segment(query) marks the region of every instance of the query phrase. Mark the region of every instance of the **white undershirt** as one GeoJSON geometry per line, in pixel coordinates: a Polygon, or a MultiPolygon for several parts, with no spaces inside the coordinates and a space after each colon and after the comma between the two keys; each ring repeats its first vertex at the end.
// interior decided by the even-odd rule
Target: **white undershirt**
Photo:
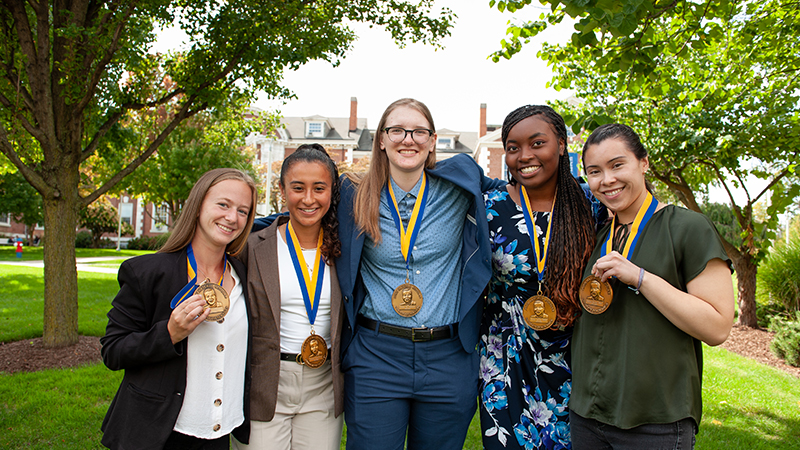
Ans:
{"type": "Polygon", "coordinates": [[[234,285],[230,297],[230,308],[222,322],[205,322],[200,324],[187,339],[187,383],[182,406],[173,430],[184,434],[206,439],[215,439],[230,433],[244,421],[243,404],[248,328],[247,316],[241,283],[235,271],[230,265],[234,285]],[[214,403],[220,401],[219,407],[214,403]]]}
{"type": "MultiPolygon", "coordinates": [[[[287,244],[280,232],[278,232],[277,246],[281,301],[280,326],[280,339],[281,353],[300,353],[302,344],[309,335],[311,328],[300,286],[287,244]]],[[[326,266],[325,270],[320,302],[313,328],[316,334],[322,337],[330,348],[331,343],[330,336],[331,321],[330,266],[326,266]]],[[[309,273],[309,279],[313,273],[316,249],[307,250],[303,249],[303,254],[309,273]]]]}

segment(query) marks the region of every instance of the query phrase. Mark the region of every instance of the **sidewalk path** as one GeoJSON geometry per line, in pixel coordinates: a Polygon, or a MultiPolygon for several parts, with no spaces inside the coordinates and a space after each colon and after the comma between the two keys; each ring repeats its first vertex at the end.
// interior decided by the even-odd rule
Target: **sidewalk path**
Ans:
{"type": "MultiPolygon", "coordinates": [[[[89,264],[95,262],[124,260],[132,257],[130,256],[119,255],[121,256],[93,257],[76,258],[76,267],[78,271],[101,273],[117,274],[118,270],[117,268],[99,267],[89,264]]],[[[34,261],[0,261],[0,264],[27,267],[36,267],[43,268],[45,263],[41,260],[34,261]]]]}

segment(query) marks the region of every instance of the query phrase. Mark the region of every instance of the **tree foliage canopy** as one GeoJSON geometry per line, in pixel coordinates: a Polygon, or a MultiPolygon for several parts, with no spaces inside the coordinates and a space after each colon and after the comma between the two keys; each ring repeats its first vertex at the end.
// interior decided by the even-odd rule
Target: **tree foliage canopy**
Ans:
{"type": "Polygon", "coordinates": [[[291,93],[281,86],[282,73],[312,60],[325,60],[337,65],[355,37],[347,22],[363,22],[387,28],[397,42],[418,41],[436,44],[448,34],[455,15],[448,9],[435,10],[432,0],[315,0],[240,0],[224,2],[208,1],[125,0],[111,1],[63,0],[56,2],[10,0],[0,3],[0,151],[41,195],[44,207],[45,245],[45,294],[44,345],[59,346],[77,342],[77,273],[74,266],[74,241],[79,209],[102,197],[151,156],[181,122],[203,111],[253,97],[258,90],[272,97],[291,97],[291,93]],[[148,140],[145,146],[127,148],[114,144],[126,136],[125,121],[133,114],[159,117],[158,126],[147,131],[148,140]],[[150,51],[159,27],[178,26],[188,37],[184,47],[170,54],[156,54],[150,51]],[[101,179],[101,170],[84,170],[95,155],[118,159],[121,169],[101,179]],[[81,173],[89,172],[92,179],[81,179],[81,173]]]}
{"type": "MultiPolygon", "coordinates": [[[[664,184],[689,208],[700,212],[710,184],[723,189],[729,197],[730,209],[741,232],[739,238],[723,240],[739,275],[740,322],[755,326],[755,268],[769,248],[780,213],[800,195],[796,166],[800,152],[800,91],[796,89],[800,66],[800,56],[795,49],[800,39],[800,3],[783,0],[764,1],[708,0],[701,2],[630,0],[619,2],[580,0],[574,1],[548,1],[551,10],[537,20],[514,25],[494,58],[512,57],[530,37],[570,16],[577,21],[571,41],[560,45],[544,44],[539,54],[554,70],[553,86],[557,89],[573,89],[582,102],[564,117],[576,133],[614,121],[628,124],[638,131],[650,153],[651,175],[664,184]],[[763,221],[754,216],[754,207],[758,201],[769,202],[763,221]],[[764,180],[760,185],[751,182],[756,179],[764,180]]],[[[531,2],[498,2],[496,7],[517,10],[531,2]]]]}

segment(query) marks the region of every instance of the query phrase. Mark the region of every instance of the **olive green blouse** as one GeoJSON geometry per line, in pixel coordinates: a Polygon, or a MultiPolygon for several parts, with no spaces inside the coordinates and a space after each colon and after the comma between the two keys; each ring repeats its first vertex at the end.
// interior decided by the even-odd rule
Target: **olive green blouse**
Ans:
{"type": "MultiPolygon", "coordinates": [[[[579,415],[624,429],[652,423],[670,423],[689,417],[700,423],[702,408],[701,392],[702,370],[702,353],[701,342],[682,331],[665,318],[643,295],[639,295],[617,280],[611,280],[614,293],[612,304],[603,314],[595,315],[583,311],[575,326],[572,345],[573,383],[569,407],[579,415]]],[[[643,230],[632,257],[632,262],[650,273],[656,274],[685,293],[687,283],[703,271],[710,260],[717,258],[730,262],[713,225],[704,215],[669,205],[654,214],[643,230]]],[[[610,230],[610,223],[599,232],[597,245],[584,272],[584,277],[589,275],[610,230]]]]}

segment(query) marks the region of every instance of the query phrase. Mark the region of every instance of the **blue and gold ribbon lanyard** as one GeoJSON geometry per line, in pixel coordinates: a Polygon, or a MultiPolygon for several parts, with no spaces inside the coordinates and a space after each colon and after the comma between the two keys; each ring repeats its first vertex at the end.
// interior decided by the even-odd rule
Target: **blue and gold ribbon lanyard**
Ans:
{"type": "Polygon", "coordinates": [[[526,223],[526,226],[533,249],[536,265],[538,281],[539,286],[537,295],[542,295],[542,289],[544,273],[546,268],[546,262],[550,239],[553,219],[553,211],[556,200],[555,195],[552,203],[546,232],[543,246],[541,247],[540,241],[535,232],[535,224],[531,212],[530,200],[526,191],[520,183],[519,189],[522,209],[526,223]]]}
{"type": "MultiPolygon", "coordinates": [[[[193,295],[198,288],[197,279],[197,265],[192,246],[190,243],[187,249],[187,270],[188,274],[191,278],[191,281],[174,296],[170,304],[171,309],[173,309],[189,297],[193,295]]],[[[227,269],[227,254],[224,254],[224,267],[222,276],[217,284],[221,286],[223,281],[225,272],[227,269]]]]}
{"type": "Polygon", "coordinates": [[[308,268],[299,241],[293,228],[291,220],[287,223],[287,230],[286,237],[289,251],[302,294],[307,314],[311,327],[311,335],[315,334],[313,327],[319,306],[320,301],[325,269],[325,264],[324,260],[321,256],[321,248],[323,240],[323,231],[320,229],[316,250],[313,272],[309,277],[308,268]],[[313,287],[313,293],[310,291],[313,287]]]}
{"type": "MultiPolygon", "coordinates": [[[[630,261],[645,227],[655,212],[659,204],[649,191],[646,191],[646,197],[643,203],[639,208],[632,224],[631,230],[626,240],[621,253],[621,255],[630,261]]],[[[613,238],[615,231],[616,213],[612,219],[611,227],[605,243],[601,249],[601,258],[612,251],[613,245],[613,238]]],[[[627,286],[638,294],[644,272],[640,267],[640,273],[639,282],[637,287],[627,286]]]]}
{"type": "Polygon", "coordinates": [[[531,212],[532,210],[527,192],[520,183],[519,190],[519,195],[527,230],[532,245],[536,266],[538,282],[538,292],[526,300],[523,305],[523,318],[530,327],[538,331],[546,330],[552,327],[555,322],[557,315],[555,303],[548,297],[544,295],[542,290],[553,220],[553,212],[557,196],[557,191],[553,198],[544,243],[540,245],[540,241],[535,231],[535,224],[531,212]]]}
{"type": "MultiPolygon", "coordinates": [[[[658,206],[658,202],[649,191],[646,191],[646,197],[636,214],[630,233],[625,243],[621,254],[630,261],[636,246],[643,231],[646,225],[652,217],[658,206]]],[[[601,257],[611,252],[613,247],[613,238],[615,230],[616,213],[612,219],[610,231],[605,243],[601,249],[601,257]]]]}
{"type": "Polygon", "coordinates": [[[413,248],[420,230],[428,197],[428,188],[426,175],[423,170],[419,192],[414,204],[407,228],[404,228],[399,213],[399,208],[390,182],[386,187],[386,195],[390,211],[400,236],[400,249],[405,262],[406,270],[406,277],[404,283],[397,287],[392,294],[391,301],[394,309],[401,317],[411,317],[415,315],[421,310],[423,302],[423,295],[419,288],[410,283],[410,260],[413,248]]]}
{"type": "Polygon", "coordinates": [[[399,233],[401,242],[401,252],[405,261],[407,274],[405,282],[409,283],[410,266],[409,263],[412,250],[421,226],[427,200],[428,192],[425,173],[423,170],[420,188],[421,195],[416,198],[412,212],[409,220],[407,229],[403,227],[403,224],[399,214],[399,208],[390,182],[386,187],[386,195],[390,208],[391,214],[399,233]]]}

